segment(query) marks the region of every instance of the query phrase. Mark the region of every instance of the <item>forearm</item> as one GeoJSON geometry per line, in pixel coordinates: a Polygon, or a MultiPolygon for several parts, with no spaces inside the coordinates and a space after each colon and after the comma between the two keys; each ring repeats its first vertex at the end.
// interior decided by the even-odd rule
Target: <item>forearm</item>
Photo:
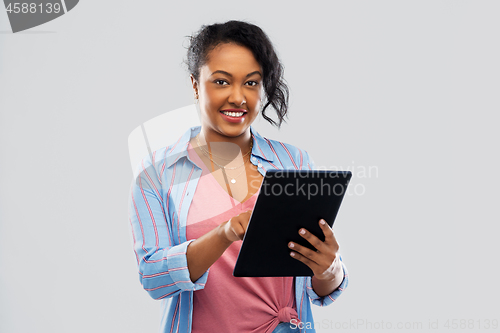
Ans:
{"type": "Polygon", "coordinates": [[[224,233],[224,227],[225,223],[223,223],[206,234],[192,242],[189,245],[186,252],[187,262],[191,281],[194,282],[200,278],[207,270],[224,252],[232,243],[232,242],[228,240],[224,233]]]}
{"type": "Polygon", "coordinates": [[[315,293],[320,297],[325,296],[330,294],[339,287],[343,280],[344,276],[342,265],[340,261],[338,261],[338,265],[336,265],[334,272],[334,278],[330,280],[320,280],[313,276],[312,279],[312,286],[315,293]]]}

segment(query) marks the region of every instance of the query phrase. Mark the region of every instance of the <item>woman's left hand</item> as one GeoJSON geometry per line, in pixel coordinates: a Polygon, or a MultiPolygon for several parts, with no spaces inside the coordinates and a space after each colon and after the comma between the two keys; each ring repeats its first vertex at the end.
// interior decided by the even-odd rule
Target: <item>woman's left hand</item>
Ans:
{"type": "MultiPolygon", "coordinates": [[[[299,235],[308,241],[316,250],[316,251],[310,249],[293,242],[289,242],[288,246],[292,250],[290,254],[291,256],[307,265],[313,272],[315,279],[327,281],[332,281],[339,274],[340,261],[338,253],[339,245],[334,235],[333,231],[322,218],[319,223],[319,224],[325,236],[325,240],[324,242],[302,227],[299,231],[299,235]]],[[[340,273],[342,270],[340,267],[340,273]]]]}

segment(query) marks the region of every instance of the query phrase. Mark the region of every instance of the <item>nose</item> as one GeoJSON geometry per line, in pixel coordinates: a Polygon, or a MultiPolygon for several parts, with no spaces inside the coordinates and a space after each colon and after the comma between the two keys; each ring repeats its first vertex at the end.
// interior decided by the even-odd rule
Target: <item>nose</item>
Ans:
{"type": "Polygon", "coordinates": [[[246,100],[243,91],[240,87],[233,87],[233,88],[228,99],[228,102],[237,106],[240,106],[246,103],[246,100]]]}

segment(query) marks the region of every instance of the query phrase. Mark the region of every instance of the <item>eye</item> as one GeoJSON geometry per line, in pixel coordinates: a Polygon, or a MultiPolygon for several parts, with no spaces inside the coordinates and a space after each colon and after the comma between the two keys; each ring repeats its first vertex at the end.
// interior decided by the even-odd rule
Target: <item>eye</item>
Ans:
{"type": "Polygon", "coordinates": [[[216,83],[218,85],[226,85],[228,84],[227,81],[220,79],[218,79],[213,82],[216,83]]]}
{"type": "Polygon", "coordinates": [[[257,86],[259,83],[256,81],[249,81],[245,84],[247,84],[251,86],[257,86]]]}

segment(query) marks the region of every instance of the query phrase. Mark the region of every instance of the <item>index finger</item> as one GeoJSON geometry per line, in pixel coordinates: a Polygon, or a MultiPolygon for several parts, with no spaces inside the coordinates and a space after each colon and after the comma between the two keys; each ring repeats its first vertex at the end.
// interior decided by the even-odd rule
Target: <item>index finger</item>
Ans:
{"type": "Polygon", "coordinates": [[[337,245],[338,246],[337,240],[336,239],[332,228],[328,225],[324,219],[320,219],[319,223],[321,230],[322,228],[323,233],[325,236],[325,242],[328,243],[332,243],[337,245]]]}

